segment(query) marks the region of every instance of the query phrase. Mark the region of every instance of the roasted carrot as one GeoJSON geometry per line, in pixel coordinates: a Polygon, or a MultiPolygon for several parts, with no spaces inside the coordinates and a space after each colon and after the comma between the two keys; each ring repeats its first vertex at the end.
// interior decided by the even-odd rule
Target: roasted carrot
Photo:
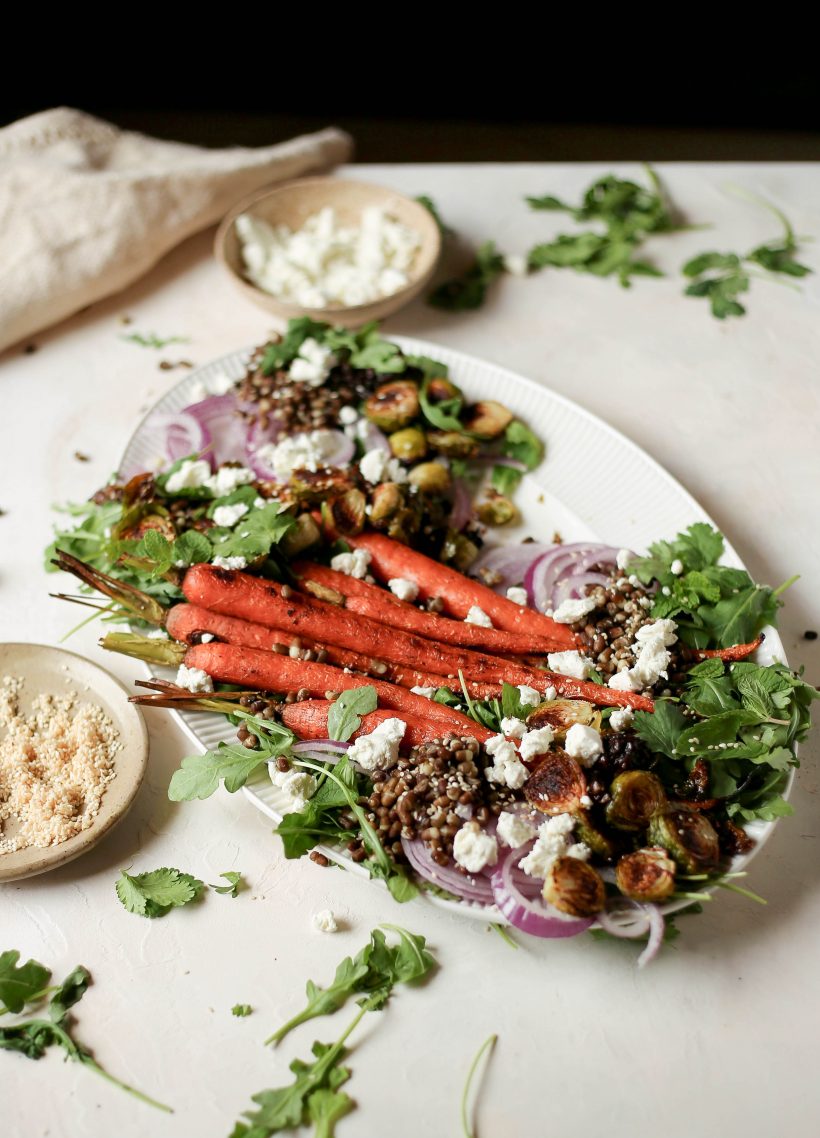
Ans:
{"type": "MultiPolygon", "coordinates": [[[[460,670],[471,679],[500,683],[515,673],[515,666],[496,657],[437,643],[399,629],[395,629],[312,596],[298,593],[285,586],[240,572],[199,563],[187,571],[183,583],[183,591],[188,600],[205,608],[369,655],[375,658],[394,662],[415,670],[454,677],[460,670]]],[[[524,684],[524,678],[510,681],[524,684]]]]}
{"type": "Polygon", "coordinates": [[[312,562],[296,562],[291,565],[292,571],[304,581],[313,582],[336,591],[345,597],[345,608],[385,624],[419,634],[431,640],[504,655],[545,654],[563,647],[565,641],[558,642],[531,632],[513,632],[503,629],[491,629],[427,612],[400,600],[385,589],[312,562]]]}
{"type": "Polygon", "coordinates": [[[523,607],[497,594],[490,588],[382,534],[365,533],[345,539],[355,548],[366,550],[371,556],[370,570],[382,581],[402,577],[416,582],[421,598],[440,597],[449,615],[463,620],[474,605],[490,617],[495,628],[528,634],[536,634],[563,648],[575,648],[575,638],[571,629],[534,610],[523,607]]]}
{"type": "MultiPolygon", "coordinates": [[[[408,749],[414,746],[440,739],[447,734],[439,724],[404,711],[398,713],[392,710],[377,710],[361,717],[361,726],[353,735],[354,739],[363,734],[368,734],[387,719],[397,717],[405,722],[406,730],[402,743],[402,749],[408,749]]],[[[281,721],[301,739],[328,739],[328,716],[331,703],[325,700],[306,700],[282,706],[281,721]]]]}
{"type": "Polygon", "coordinates": [[[700,660],[716,658],[729,662],[740,661],[745,659],[749,656],[759,647],[763,640],[763,636],[759,635],[754,641],[744,644],[740,644],[720,649],[693,649],[692,654],[700,660]]]}
{"type": "Polygon", "coordinates": [[[323,698],[328,691],[338,692],[369,685],[375,688],[380,704],[384,707],[411,714],[436,723],[439,731],[449,730],[485,742],[493,733],[461,713],[392,684],[345,672],[329,665],[299,660],[260,649],[239,647],[215,641],[191,647],[186,654],[186,666],[200,668],[217,681],[240,685],[244,688],[281,693],[303,689],[313,698],[323,698]]]}

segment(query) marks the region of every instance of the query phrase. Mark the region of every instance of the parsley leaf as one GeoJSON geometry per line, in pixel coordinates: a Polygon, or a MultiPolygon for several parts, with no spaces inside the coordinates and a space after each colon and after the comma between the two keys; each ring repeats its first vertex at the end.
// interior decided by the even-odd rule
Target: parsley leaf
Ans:
{"type": "Polygon", "coordinates": [[[213,545],[213,554],[222,557],[242,557],[249,563],[270,553],[272,547],[277,545],[296,524],[295,519],[292,514],[283,511],[279,502],[272,501],[263,507],[253,510],[243,517],[233,529],[215,528],[208,532],[213,545]]]}
{"type": "Polygon", "coordinates": [[[346,743],[361,725],[361,716],[375,710],[378,702],[376,690],[371,685],[345,691],[332,703],[328,715],[328,734],[331,739],[346,743]]]}
{"type": "Polygon", "coordinates": [[[243,1018],[251,1015],[253,1010],[251,1004],[235,1004],[231,1010],[231,1014],[235,1017],[243,1018]]]}
{"type": "Polygon", "coordinates": [[[18,950],[9,950],[0,954],[0,1013],[5,1012],[19,1013],[25,1005],[41,995],[47,986],[51,975],[50,970],[31,958],[25,964],[18,966],[20,955],[18,950]]]}
{"type": "Polygon", "coordinates": [[[686,724],[685,718],[676,705],[668,700],[660,699],[655,702],[654,712],[635,711],[634,726],[636,733],[653,752],[673,758],[677,755],[677,744],[686,724]]]}
{"type": "Polygon", "coordinates": [[[116,892],[123,906],[130,912],[151,918],[165,916],[172,908],[181,907],[198,898],[204,887],[204,882],[174,868],[162,868],[137,875],[130,875],[124,869],[116,883],[116,892]]]}
{"type": "Polygon", "coordinates": [[[450,311],[462,311],[476,309],[482,306],[486,298],[487,290],[504,271],[504,258],[497,250],[494,241],[487,241],[477,249],[474,261],[461,276],[447,281],[436,288],[428,297],[428,303],[434,307],[450,311]]]}
{"type": "Polygon", "coordinates": [[[221,877],[225,879],[228,884],[224,885],[210,885],[210,888],[219,894],[228,894],[235,899],[244,885],[241,872],[237,871],[229,871],[220,874],[221,877]]]}

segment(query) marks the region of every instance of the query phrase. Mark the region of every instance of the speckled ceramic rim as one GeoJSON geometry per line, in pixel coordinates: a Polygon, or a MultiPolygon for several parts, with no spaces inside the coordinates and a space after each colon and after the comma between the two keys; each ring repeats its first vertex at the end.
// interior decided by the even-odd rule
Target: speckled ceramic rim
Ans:
{"type": "MultiPolygon", "coordinates": [[[[566,541],[595,540],[639,550],[698,521],[715,523],[686,489],[646,452],[602,420],[543,385],[500,366],[430,342],[396,335],[389,337],[410,354],[426,355],[447,364],[453,377],[472,398],[499,398],[540,433],[548,445],[545,463],[524,478],[516,496],[524,524],[505,533],[504,541],[521,541],[527,534],[552,533],[557,526],[566,541]],[[619,486],[628,493],[601,493],[617,469],[619,486]]],[[[245,372],[251,349],[233,351],[191,372],[163,396],[137,427],[123,454],[122,469],[147,469],[158,449],[149,421],[155,412],[176,413],[192,400],[188,393],[195,384],[226,376],[237,381],[245,372]]],[[[222,716],[172,712],[200,752],[234,739],[222,716]]],[[[242,789],[256,807],[277,823],[288,806],[286,797],[263,776],[242,789]]],[[[508,923],[497,909],[425,894],[430,903],[478,920],[508,923]]],[[[742,870],[759,851],[774,830],[775,822],[752,822],[747,829],[757,842],[750,854],[734,859],[732,869],[742,870]]],[[[781,639],[770,627],[758,656],[762,663],[786,659],[781,639]]],[[[319,846],[322,853],[359,876],[367,876],[367,870],[352,860],[346,850],[319,846]]],[[[725,563],[742,568],[741,560],[727,541],[725,563]]],[[[666,914],[689,905],[688,901],[665,904],[666,914]]],[[[795,777],[792,770],[784,795],[788,797],[795,777]]]]}
{"type": "Polygon", "coordinates": [[[133,802],[146,772],[148,755],[148,733],[140,710],[129,702],[127,689],[113,676],[98,665],[77,654],[49,646],[24,643],[0,644],[0,675],[22,676],[25,685],[22,694],[23,709],[28,710],[31,700],[43,692],[59,695],[73,689],[79,696],[102,707],[119,732],[121,747],[114,757],[114,775],[102,798],[99,814],[88,829],[60,844],[44,848],[29,848],[10,853],[0,852],[0,882],[7,882],[47,872],[78,857],[92,848],[124,817],[133,802]]]}

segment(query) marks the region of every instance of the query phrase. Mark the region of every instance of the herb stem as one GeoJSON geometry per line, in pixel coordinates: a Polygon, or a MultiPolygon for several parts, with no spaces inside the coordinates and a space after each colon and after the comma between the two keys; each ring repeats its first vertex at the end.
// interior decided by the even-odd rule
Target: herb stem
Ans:
{"type": "Polygon", "coordinates": [[[85,1065],[111,1084],[125,1091],[142,1102],[166,1113],[174,1113],[173,1108],[154,1099],[128,1084],[118,1079],[106,1071],[92,1058],[84,1053],[79,1061],[85,1065]]]}
{"type": "Polygon", "coordinates": [[[490,923],[489,928],[494,931],[511,947],[518,950],[520,946],[518,942],[514,939],[507,929],[503,925],[496,923],[490,923]]]}
{"type": "Polygon", "coordinates": [[[778,587],[773,590],[773,596],[779,596],[784,592],[800,578],[800,574],[795,574],[784,582],[778,587]]]}
{"type": "Polygon", "coordinates": [[[462,1127],[465,1138],[475,1138],[474,1132],[470,1125],[468,1114],[468,1101],[471,1085],[477,1069],[483,1056],[493,1048],[499,1037],[493,1032],[483,1043],[474,1057],[468,1072],[461,1100],[461,1115],[462,1127]]]}
{"type": "Polygon", "coordinates": [[[767,900],[750,890],[732,883],[724,880],[719,880],[715,884],[720,887],[738,894],[746,898],[762,905],[768,905],[767,900]]]}

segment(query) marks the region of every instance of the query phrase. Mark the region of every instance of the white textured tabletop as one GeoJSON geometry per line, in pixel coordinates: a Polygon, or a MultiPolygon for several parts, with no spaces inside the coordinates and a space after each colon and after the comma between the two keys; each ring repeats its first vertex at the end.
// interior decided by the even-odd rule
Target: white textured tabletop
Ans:
{"type": "MultiPolygon", "coordinates": [[[[276,1053],[261,1048],[266,1034],[301,1006],[305,980],[330,978],[339,959],[360,947],[379,920],[398,920],[428,937],[442,967],[423,990],[398,990],[387,1010],[364,1020],[350,1061],[356,1110],[337,1125],[342,1136],[459,1134],[458,1101],[470,1056],[490,1032],[500,1035],[477,1105],[483,1138],[577,1137],[814,1136],[820,1127],[820,970],[817,966],[820,916],[817,742],[805,745],[793,799],[795,809],[751,867],[748,885],[769,900],[765,908],[723,893],[698,917],[681,920],[682,936],[644,972],[634,969],[635,948],[584,939],[540,942],[521,936],[517,953],[490,931],[417,901],[400,910],[366,881],[304,861],[287,864],[269,823],[239,794],[175,806],[166,797],[167,780],[191,746],[163,712],[150,712],[151,753],[148,777],[128,818],[95,851],[49,875],[0,887],[0,951],[14,947],[63,974],[79,962],[91,968],[95,982],[78,1009],[79,1036],[111,1072],[175,1107],[163,1116],[54,1054],[37,1063],[0,1053],[3,1138],[227,1136],[253,1092],[288,1081],[287,1062],[307,1054],[314,1038],[334,1040],[346,1024],[345,1013],[295,1032],[276,1053]],[[222,870],[241,869],[251,887],[235,900],[210,893],[201,904],[153,922],[128,914],[116,900],[113,883],[122,866],[141,870],[171,864],[214,882],[222,870]],[[347,927],[334,937],[314,931],[310,916],[327,906],[343,917],[347,927]],[[230,1016],[237,1001],[256,1009],[247,1020],[230,1016]]],[[[723,190],[729,180],[762,194],[785,210],[798,233],[820,235],[820,166],[677,165],[660,168],[674,199],[694,222],[712,221],[714,229],[656,238],[647,249],[669,278],[637,281],[633,288],[566,271],[503,281],[482,311],[451,316],[418,303],[387,323],[387,330],[439,341],[531,376],[608,420],[667,467],[717,520],[757,578],[774,585],[799,572],[780,623],[790,662],[820,682],[820,643],[802,639],[820,620],[820,530],[817,503],[820,444],[820,275],[807,279],[800,292],[755,280],[743,319],[716,322],[702,301],[683,298],[676,270],[687,257],[708,248],[745,249],[777,235],[772,217],[723,190]]],[[[47,598],[56,581],[41,569],[53,502],[85,497],[107,479],[143,411],[183,373],[158,369],[162,358],[201,362],[264,337],[270,320],[240,297],[212,259],[210,233],[187,241],[139,284],[36,339],[39,351],[11,350],[0,361],[0,640],[56,643],[81,613],[47,598]],[[130,330],[189,337],[191,342],[152,352],[121,339],[130,330]]],[[[421,166],[357,167],[354,174],[412,194],[429,193],[463,238],[521,252],[566,224],[558,215],[531,213],[521,197],[546,192],[574,199],[602,168],[581,166],[421,166]]],[[[141,666],[103,655],[89,626],[68,642],[131,683],[141,666]]],[[[614,470],[602,474],[601,494],[630,495],[614,470]]],[[[806,245],[802,257],[820,271],[818,246],[806,245]]]]}

